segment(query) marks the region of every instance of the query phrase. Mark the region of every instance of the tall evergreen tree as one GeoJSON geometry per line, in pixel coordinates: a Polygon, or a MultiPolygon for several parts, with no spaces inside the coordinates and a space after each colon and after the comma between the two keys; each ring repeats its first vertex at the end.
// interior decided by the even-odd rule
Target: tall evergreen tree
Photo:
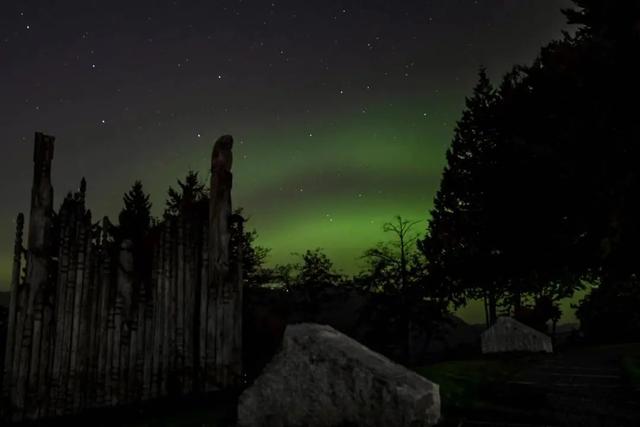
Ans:
{"type": "Polygon", "coordinates": [[[124,194],[123,199],[124,206],[119,215],[119,226],[114,230],[116,239],[119,242],[128,239],[132,242],[132,250],[134,263],[135,279],[137,283],[149,282],[151,275],[152,256],[151,258],[151,243],[148,238],[152,226],[151,207],[150,196],[144,192],[143,186],[140,181],[136,181],[128,192],[124,194]]]}
{"type": "Polygon", "coordinates": [[[134,243],[140,243],[151,227],[151,210],[152,204],[150,201],[150,195],[145,193],[141,181],[136,181],[128,192],[124,194],[123,199],[124,206],[119,215],[119,225],[120,233],[123,238],[130,238],[134,243]]]}
{"type": "Polygon", "coordinates": [[[497,299],[499,295],[498,283],[491,262],[494,255],[490,236],[485,228],[486,222],[487,189],[491,188],[492,170],[491,154],[495,151],[498,135],[496,119],[496,105],[498,98],[485,70],[480,69],[478,82],[473,91],[473,95],[466,100],[466,107],[456,128],[453,142],[447,153],[447,164],[444,171],[440,188],[436,195],[426,238],[420,245],[428,261],[431,276],[445,285],[452,301],[458,304],[463,303],[468,296],[480,296],[486,300],[489,321],[493,322],[496,317],[497,299]]]}
{"type": "Polygon", "coordinates": [[[207,208],[208,196],[205,185],[201,183],[197,172],[190,170],[185,177],[184,181],[178,180],[178,189],[170,187],[168,191],[168,198],[166,203],[165,216],[177,216],[181,214],[192,214],[199,210],[207,208]]]}

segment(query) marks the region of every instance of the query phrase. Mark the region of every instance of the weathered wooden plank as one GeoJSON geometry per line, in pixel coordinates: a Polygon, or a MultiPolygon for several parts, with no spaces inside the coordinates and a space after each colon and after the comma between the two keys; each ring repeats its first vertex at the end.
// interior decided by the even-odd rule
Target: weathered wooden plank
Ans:
{"type": "Polygon", "coordinates": [[[164,316],[165,292],[164,288],[165,274],[165,254],[166,228],[163,223],[160,230],[160,240],[158,246],[158,258],[157,262],[158,270],[155,283],[155,294],[156,296],[153,313],[153,349],[152,362],[151,397],[158,397],[161,392],[161,371],[163,364],[164,316]]]}
{"type": "Polygon", "coordinates": [[[19,355],[16,359],[16,384],[13,402],[12,415],[14,421],[19,421],[23,419],[24,415],[24,408],[27,379],[28,366],[30,359],[30,352],[32,328],[31,319],[29,315],[29,303],[31,291],[31,286],[26,282],[22,287],[22,298],[21,305],[22,309],[20,339],[19,355]]]}
{"type": "Polygon", "coordinates": [[[164,396],[168,394],[169,373],[171,369],[170,364],[170,353],[171,333],[170,328],[172,323],[170,317],[171,313],[170,306],[173,300],[171,293],[172,286],[171,285],[172,255],[171,257],[171,226],[168,222],[166,225],[166,232],[164,246],[164,253],[163,295],[164,295],[162,311],[162,359],[161,382],[161,395],[164,396]]]}
{"type": "MultiPolygon", "coordinates": [[[[92,328],[94,322],[92,318],[96,310],[95,303],[95,277],[93,267],[94,263],[93,256],[93,228],[91,212],[87,210],[84,217],[85,237],[84,242],[83,285],[81,299],[79,329],[76,368],[76,388],[74,400],[74,412],[78,412],[88,406],[88,401],[94,392],[93,388],[89,389],[88,386],[93,368],[93,364],[91,359],[93,338],[96,334],[92,328]]],[[[82,199],[84,204],[84,192],[86,187],[86,183],[83,178],[81,186],[82,199]]]]}
{"type": "Polygon", "coordinates": [[[116,305],[117,289],[115,285],[116,282],[112,281],[112,268],[117,262],[115,253],[108,250],[107,261],[104,272],[105,278],[104,286],[106,293],[106,303],[105,307],[107,316],[107,327],[106,331],[107,335],[107,342],[104,363],[104,406],[111,406],[113,403],[113,369],[114,360],[116,335],[121,332],[116,331],[116,305]]]}
{"type": "Polygon", "coordinates": [[[28,293],[28,288],[26,284],[22,283],[17,290],[16,324],[15,339],[15,351],[12,365],[10,407],[11,416],[13,420],[21,420],[22,416],[22,405],[20,401],[20,381],[19,372],[23,357],[24,338],[26,314],[25,312],[26,308],[28,293]]]}
{"type": "Polygon", "coordinates": [[[153,366],[156,351],[155,344],[155,314],[154,305],[158,303],[158,278],[160,275],[160,243],[158,239],[155,244],[153,250],[152,272],[151,281],[148,288],[149,292],[144,302],[144,343],[142,351],[144,355],[143,366],[142,391],[142,396],[143,400],[148,400],[152,398],[153,388],[153,366]]]}
{"type": "Polygon", "coordinates": [[[176,222],[176,233],[177,231],[175,262],[176,269],[175,286],[176,299],[174,303],[176,323],[176,391],[180,394],[184,392],[185,346],[185,315],[184,311],[185,299],[185,245],[184,218],[182,215],[176,222]]]}
{"type": "Polygon", "coordinates": [[[233,231],[235,235],[233,249],[234,253],[232,257],[233,263],[231,273],[231,280],[233,304],[232,308],[233,314],[233,321],[230,333],[232,334],[230,359],[231,369],[231,384],[238,386],[243,380],[242,361],[243,354],[242,350],[243,332],[243,290],[244,286],[243,269],[243,255],[242,238],[244,234],[243,222],[243,218],[237,216],[233,231]]]}
{"type": "Polygon", "coordinates": [[[98,357],[96,377],[96,391],[97,399],[96,406],[101,407],[105,406],[107,401],[107,382],[110,345],[109,347],[110,337],[109,323],[110,313],[109,305],[110,273],[111,259],[107,244],[107,235],[106,226],[108,225],[106,219],[103,220],[101,245],[99,252],[98,290],[99,300],[98,304],[99,310],[97,323],[98,327],[97,353],[98,357]]]}
{"type": "Polygon", "coordinates": [[[54,341],[55,337],[52,333],[55,327],[53,322],[54,318],[53,298],[54,298],[55,289],[49,289],[43,294],[42,317],[42,339],[40,363],[38,369],[38,389],[37,393],[39,405],[36,418],[42,418],[49,415],[50,397],[49,393],[51,374],[53,350],[54,341]]]}
{"type": "Polygon", "coordinates": [[[194,353],[193,349],[194,337],[194,314],[195,296],[194,298],[195,285],[194,281],[197,276],[195,274],[195,263],[197,251],[195,247],[191,221],[185,221],[184,234],[184,278],[183,282],[185,299],[184,304],[184,361],[184,392],[189,393],[193,392],[193,377],[194,353]]]}
{"type": "Polygon", "coordinates": [[[78,235],[78,219],[76,210],[71,207],[69,226],[71,229],[71,237],[69,243],[69,264],[66,283],[65,300],[61,308],[63,311],[61,353],[59,386],[58,389],[58,398],[56,406],[56,415],[63,415],[68,405],[67,393],[70,385],[70,358],[73,327],[74,301],[77,276],[78,246],[76,243],[78,235]]]}
{"type": "Polygon", "coordinates": [[[37,294],[32,299],[32,307],[29,309],[32,321],[31,326],[32,339],[29,358],[30,358],[29,366],[29,370],[27,374],[27,381],[25,407],[25,418],[31,420],[36,419],[38,414],[37,396],[38,388],[38,378],[39,380],[38,370],[41,352],[43,305],[43,294],[45,290],[44,284],[41,286],[32,288],[32,292],[37,294]]]}
{"type": "Polygon", "coordinates": [[[198,284],[200,292],[199,305],[199,323],[198,327],[199,339],[198,343],[199,359],[198,372],[199,391],[206,391],[207,364],[208,314],[209,287],[208,272],[208,244],[209,238],[208,233],[209,231],[207,221],[202,225],[202,236],[200,241],[201,249],[201,260],[200,279],[198,284]]]}
{"type": "Polygon", "coordinates": [[[4,364],[2,399],[5,404],[4,409],[9,403],[9,398],[14,375],[13,366],[15,352],[15,342],[20,337],[16,337],[17,327],[17,319],[19,306],[18,302],[19,296],[19,289],[21,285],[22,256],[23,252],[23,238],[24,216],[21,212],[16,219],[16,231],[14,245],[14,253],[12,271],[10,294],[10,301],[8,317],[7,335],[4,364]]]}
{"type": "Polygon", "coordinates": [[[56,411],[61,380],[61,372],[64,325],[64,316],[69,265],[71,230],[69,222],[68,204],[63,204],[59,215],[60,239],[58,259],[58,267],[56,287],[56,294],[54,302],[55,331],[54,336],[52,372],[51,375],[50,406],[49,415],[55,415],[56,411]]]}
{"type": "Polygon", "coordinates": [[[84,332],[87,337],[87,351],[85,354],[85,362],[87,365],[87,373],[84,381],[84,392],[85,396],[82,406],[85,408],[95,408],[98,400],[98,344],[99,340],[105,337],[101,333],[99,324],[100,310],[100,297],[99,293],[100,273],[101,268],[99,246],[100,234],[92,224],[92,229],[91,238],[88,243],[89,247],[88,251],[90,262],[90,267],[88,271],[88,287],[86,311],[87,324],[84,332]]]}
{"type": "Polygon", "coordinates": [[[75,264],[75,279],[74,292],[72,306],[72,313],[70,339],[68,384],[66,392],[64,414],[70,414],[76,412],[78,409],[77,401],[79,400],[78,379],[79,374],[78,370],[82,368],[78,362],[78,357],[80,340],[81,308],[83,304],[84,283],[85,275],[85,263],[87,231],[84,220],[84,207],[78,204],[77,208],[77,239],[74,243],[75,249],[77,256],[75,264]]]}

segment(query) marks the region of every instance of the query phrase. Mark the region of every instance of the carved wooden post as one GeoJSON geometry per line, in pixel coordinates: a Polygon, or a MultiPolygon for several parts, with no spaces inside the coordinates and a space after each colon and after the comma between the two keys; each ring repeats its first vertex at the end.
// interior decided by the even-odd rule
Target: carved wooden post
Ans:
{"type": "Polygon", "coordinates": [[[232,270],[231,261],[231,226],[230,221],[232,214],[231,196],[232,180],[232,154],[233,138],[227,135],[218,139],[215,144],[212,157],[212,162],[209,227],[209,276],[210,290],[215,296],[213,308],[213,313],[209,313],[208,326],[215,329],[212,337],[215,341],[215,366],[207,366],[207,371],[212,368],[215,373],[214,379],[215,383],[207,385],[227,387],[238,384],[241,378],[242,370],[241,360],[235,358],[233,348],[241,344],[241,337],[236,337],[238,329],[237,323],[241,321],[242,312],[236,309],[241,305],[241,284],[232,270]]]}
{"type": "MultiPolygon", "coordinates": [[[[35,140],[33,181],[29,227],[26,286],[27,290],[20,359],[17,375],[16,405],[19,413],[24,410],[27,394],[37,393],[38,378],[36,369],[29,369],[33,365],[38,366],[41,340],[43,292],[49,287],[50,259],[52,245],[53,217],[53,189],[51,185],[51,163],[53,156],[54,142],[55,138],[36,132],[35,140]]],[[[27,416],[32,418],[35,414],[34,408],[29,405],[27,416]]],[[[17,419],[21,419],[21,414],[16,413],[17,419]]]]}

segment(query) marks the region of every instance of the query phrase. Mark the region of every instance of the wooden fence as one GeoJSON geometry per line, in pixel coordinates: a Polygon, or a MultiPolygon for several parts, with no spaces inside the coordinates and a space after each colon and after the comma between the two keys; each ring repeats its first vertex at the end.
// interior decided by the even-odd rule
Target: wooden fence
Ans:
{"type": "Polygon", "coordinates": [[[205,217],[177,215],[154,226],[147,239],[152,268],[148,277],[141,279],[134,257],[131,239],[112,239],[108,218],[96,224],[85,205],[86,184],[83,179],[78,192],[67,196],[58,212],[54,212],[51,178],[54,138],[38,133],[35,140],[34,169],[28,248],[23,248],[24,215],[18,215],[16,233],[2,393],[4,417],[15,421],[73,414],[89,408],[116,406],[176,394],[211,391],[238,385],[242,376],[241,357],[242,288],[241,251],[242,220],[231,212],[231,137],[225,135],[216,142],[212,159],[211,192],[208,213],[205,217]]]}

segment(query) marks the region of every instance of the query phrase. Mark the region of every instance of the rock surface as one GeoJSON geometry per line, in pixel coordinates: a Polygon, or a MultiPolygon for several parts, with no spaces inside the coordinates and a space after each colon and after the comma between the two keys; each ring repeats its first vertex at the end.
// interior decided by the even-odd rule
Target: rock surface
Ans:
{"type": "Polygon", "coordinates": [[[435,425],[440,417],[440,403],[439,386],[361,345],[356,341],[328,326],[313,324],[299,324],[287,326],[281,350],[267,366],[260,377],[240,396],[238,411],[238,427],[293,427],[372,426],[388,427],[403,426],[420,427],[435,425]]]}
{"type": "Polygon", "coordinates": [[[483,332],[481,336],[482,352],[487,353],[516,352],[544,352],[549,353],[553,352],[551,339],[546,335],[509,317],[499,317],[495,325],[483,332]]]}

